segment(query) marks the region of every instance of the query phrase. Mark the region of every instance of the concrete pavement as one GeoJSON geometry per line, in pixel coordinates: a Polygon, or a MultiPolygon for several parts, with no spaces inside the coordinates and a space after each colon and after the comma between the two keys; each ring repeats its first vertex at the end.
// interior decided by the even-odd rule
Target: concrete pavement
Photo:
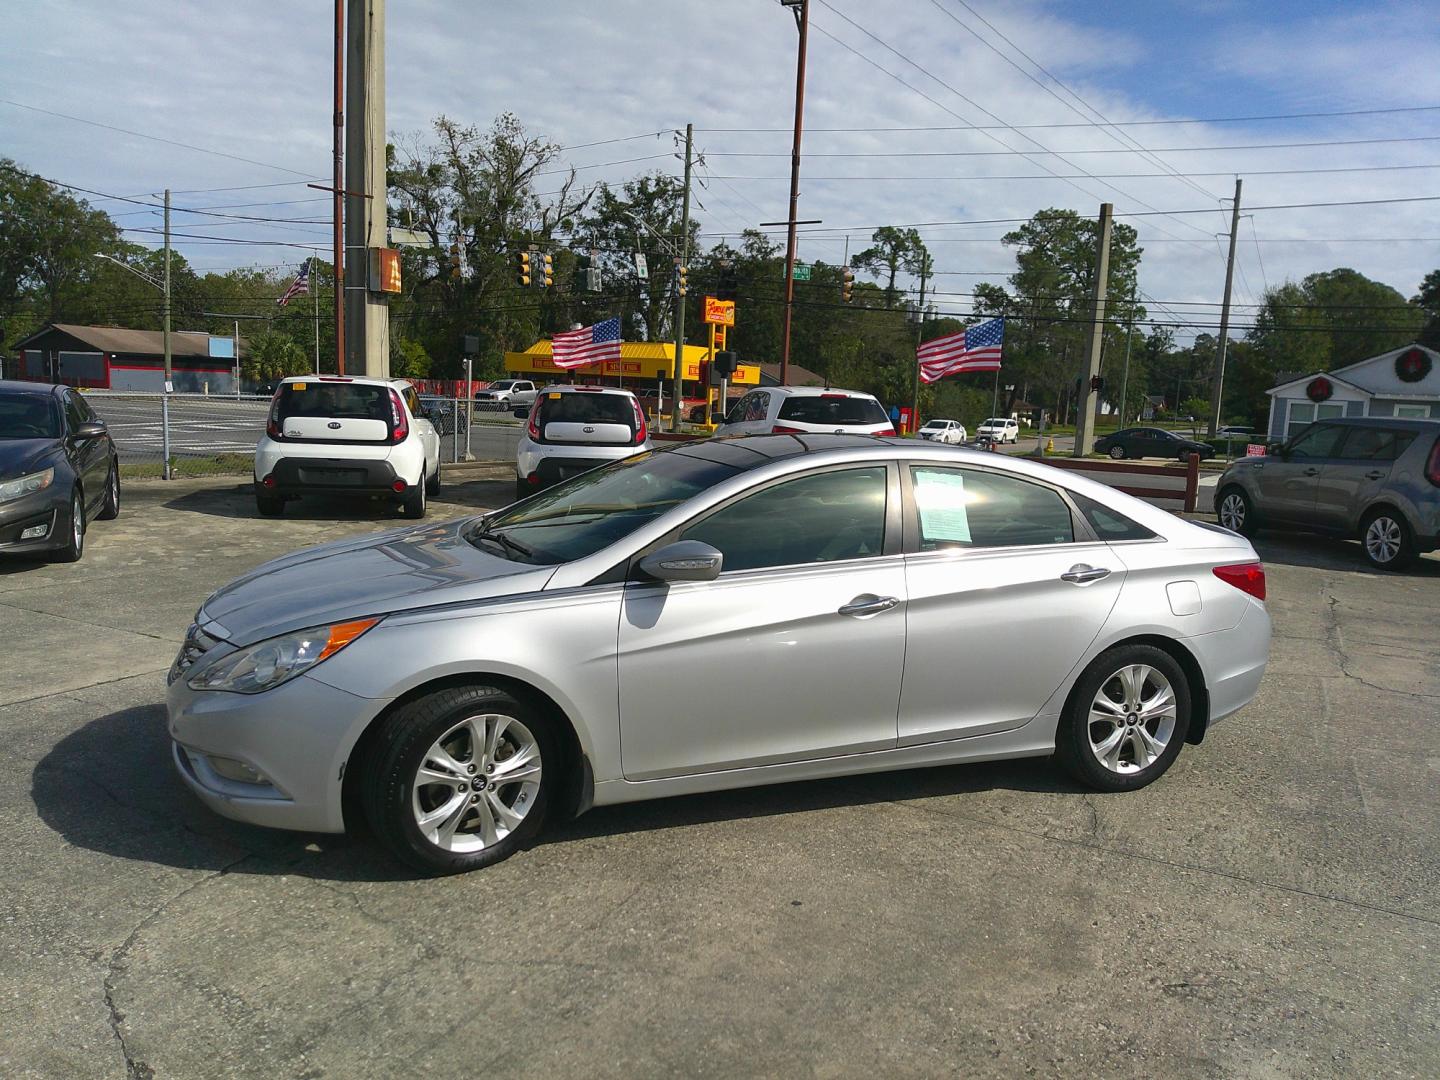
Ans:
{"type": "MultiPolygon", "coordinates": [[[[1440,560],[1398,577],[1368,572],[1353,544],[1262,536],[1277,639],[1257,702],[1186,751],[1163,781],[1130,796],[1100,796],[1076,790],[1044,761],[934,769],[595,810],[502,865],[460,878],[414,881],[363,840],[267,832],[216,819],[173,776],[163,726],[163,673],[196,606],[207,592],[261,561],[295,547],[396,525],[352,504],[301,503],[278,522],[255,518],[243,483],[131,483],[121,519],[96,525],[79,565],[0,564],[0,810],[6,841],[0,876],[0,1074],[9,1077],[557,1075],[887,1075],[1216,1077],[1433,1076],[1440,1072],[1440,740],[1434,630],[1440,560]]],[[[437,518],[506,501],[510,475],[502,468],[451,472],[437,518]]]]}

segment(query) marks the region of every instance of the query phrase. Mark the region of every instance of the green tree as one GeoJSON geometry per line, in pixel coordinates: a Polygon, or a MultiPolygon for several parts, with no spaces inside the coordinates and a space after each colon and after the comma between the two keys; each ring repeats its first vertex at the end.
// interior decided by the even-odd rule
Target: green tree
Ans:
{"type": "Polygon", "coordinates": [[[1426,323],[1420,334],[1420,343],[1431,348],[1440,348],[1440,269],[1429,272],[1422,281],[1416,296],[1410,302],[1425,311],[1426,323]]]}
{"type": "Polygon", "coordinates": [[[264,330],[250,339],[248,352],[242,359],[242,373],[245,377],[262,382],[272,382],[288,376],[303,374],[310,370],[309,358],[303,348],[288,334],[272,330],[264,330]]]}
{"type": "Polygon", "coordinates": [[[891,226],[883,226],[872,233],[872,246],[851,258],[851,266],[885,280],[884,294],[886,307],[893,308],[898,303],[899,295],[895,284],[900,271],[918,275],[923,267],[929,268],[929,256],[916,228],[903,229],[891,226]]]}

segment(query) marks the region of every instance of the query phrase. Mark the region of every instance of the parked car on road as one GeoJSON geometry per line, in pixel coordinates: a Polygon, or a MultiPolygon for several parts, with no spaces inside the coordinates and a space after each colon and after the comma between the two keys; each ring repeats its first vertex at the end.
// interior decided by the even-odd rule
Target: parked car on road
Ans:
{"type": "Polygon", "coordinates": [[[517,445],[516,472],[516,498],[524,498],[562,480],[610,462],[639,453],[650,446],[646,418],[634,393],[619,388],[583,385],[555,385],[547,388],[529,410],[517,409],[514,416],[526,420],[517,445]]]}
{"type": "Polygon", "coordinates": [[[1019,425],[1017,419],[996,417],[984,420],[977,428],[976,436],[989,436],[999,443],[1018,443],[1019,425]]]}
{"type": "Polygon", "coordinates": [[[1215,448],[1209,444],[1192,439],[1188,439],[1165,429],[1150,427],[1124,429],[1097,439],[1094,445],[1097,452],[1105,453],[1114,459],[1160,457],[1184,461],[1193,453],[1204,459],[1215,456],[1215,448]]]}
{"type": "Polygon", "coordinates": [[[1430,420],[1375,418],[1338,418],[1312,424],[1264,456],[1238,459],[1225,470],[1217,483],[1216,506],[1219,523],[1238,533],[1251,536],[1259,527],[1293,528],[1358,539],[1370,564],[1380,569],[1403,569],[1419,554],[1440,548],[1440,422],[1430,420]]]}
{"type": "Polygon", "coordinates": [[[120,482],[118,456],[112,438],[83,395],[68,386],[18,381],[0,381],[0,555],[43,555],[65,563],[79,560],[83,553],[88,522],[93,518],[115,519],[120,511],[120,482]]]}
{"type": "Polygon", "coordinates": [[[755,434],[838,433],[895,435],[894,424],[873,395],[836,388],[798,387],[768,387],[747,392],[730,410],[715,433],[720,436],[755,434]]]}
{"type": "Polygon", "coordinates": [[[613,462],[504,509],[482,516],[307,549],[265,565],[206,598],[169,674],[168,727],[180,776],[216,812],[252,823],[326,833],[367,825],[395,855],[425,872],[456,872],[488,865],[523,847],[548,819],[605,804],[811,778],[997,758],[1054,756],[1085,785],[1107,792],[1132,791],[1162,776],[1183,748],[1253,698],[1265,667],[1270,637],[1264,573],[1248,541],[1216,526],[1191,523],[1096,482],[1031,461],[900,439],[806,434],[706,440],[613,462]]]}
{"type": "Polygon", "coordinates": [[[944,419],[931,419],[916,433],[919,439],[948,444],[960,444],[967,441],[968,435],[964,426],[959,421],[944,419]]]}
{"type": "Polygon", "coordinates": [[[485,389],[474,392],[474,401],[483,404],[518,406],[529,406],[535,401],[537,389],[533,381],[520,379],[502,379],[491,383],[485,389]]]}
{"type": "Polygon", "coordinates": [[[268,517],[282,515],[285,501],[314,493],[377,497],[398,505],[405,517],[424,518],[427,495],[437,493],[441,484],[439,436],[413,387],[408,381],[346,376],[302,376],[282,380],[273,396],[265,432],[257,445],[254,468],[254,486],[257,510],[268,517]]]}

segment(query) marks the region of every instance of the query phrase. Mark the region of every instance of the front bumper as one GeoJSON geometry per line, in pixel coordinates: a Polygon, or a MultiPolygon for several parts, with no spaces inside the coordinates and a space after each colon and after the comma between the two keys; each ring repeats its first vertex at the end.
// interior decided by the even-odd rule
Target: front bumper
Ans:
{"type": "Polygon", "coordinates": [[[46,551],[62,543],[68,535],[69,503],[68,492],[60,492],[57,485],[52,484],[51,488],[30,494],[0,505],[0,554],[21,554],[46,551]],[[46,530],[38,536],[22,539],[24,532],[42,527],[46,530]]]}
{"type": "Polygon", "coordinates": [[[391,461],[347,458],[296,457],[279,459],[269,475],[274,484],[263,485],[264,477],[257,477],[257,492],[271,495],[330,494],[380,495],[394,497],[398,494],[392,486],[399,477],[391,461]]]}
{"type": "Polygon", "coordinates": [[[355,696],[303,675],[259,695],[191,690],[182,676],[170,685],[167,694],[168,729],[177,770],[186,784],[209,808],[226,817],[251,824],[302,831],[335,833],[345,831],[341,796],[344,767],[361,731],[388,702],[355,696]],[[261,776],[259,781],[232,780],[237,771],[232,763],[239,763],[261,776]]]}

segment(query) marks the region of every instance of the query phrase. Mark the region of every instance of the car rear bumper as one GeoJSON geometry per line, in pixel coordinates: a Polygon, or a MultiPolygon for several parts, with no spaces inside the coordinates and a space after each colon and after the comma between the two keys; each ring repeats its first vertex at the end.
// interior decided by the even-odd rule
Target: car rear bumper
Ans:
{"type": "Polygon", "coordinates": [[[1239,622],[1231,628],[1183,639],[1191,649],[1201,667],[1209,697],[1209,726],[1241,709],[1255,697],[1268,662],[1272,631],[1271,620],[1263,603],[1247,599],[1246,608],[1239,622]]]}
{"type": "Polygon", "coordinates": [[[396,496],[395,483],[401,479],[390,461],[343,458],[286,458],[276,462],[268,477],[257,477],[256,492],[272,495],[290,495],[316,493],[396,496]]]}

